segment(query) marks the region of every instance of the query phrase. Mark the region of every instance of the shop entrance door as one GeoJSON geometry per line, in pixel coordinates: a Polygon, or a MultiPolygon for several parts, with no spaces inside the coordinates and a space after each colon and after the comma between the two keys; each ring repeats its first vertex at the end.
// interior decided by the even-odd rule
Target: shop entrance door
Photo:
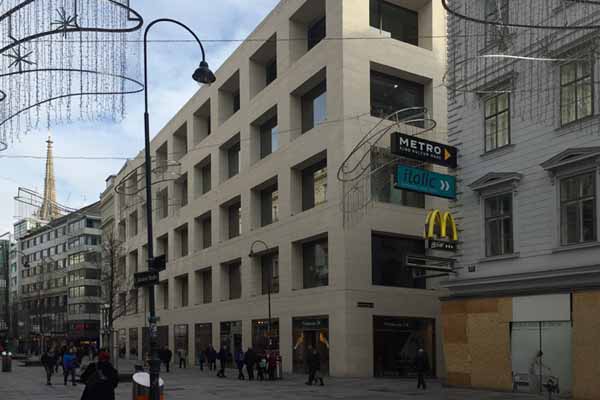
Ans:
{"type": "Polygon", "coordinates": [[[293,337],[294,341],[293,356],[293,371],[296,373],[305,373],[308,371],[307,364],[309,347],[316,348],[319,354],[321,363],[321,372],[324,374],[329,374],[329,342],[328,317],[314,317],[312,318],[293,318],[293,337]]]}

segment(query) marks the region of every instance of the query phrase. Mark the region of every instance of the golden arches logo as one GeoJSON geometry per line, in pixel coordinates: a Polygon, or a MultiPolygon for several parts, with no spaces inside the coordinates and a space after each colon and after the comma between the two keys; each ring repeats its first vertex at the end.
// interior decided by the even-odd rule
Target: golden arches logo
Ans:
{"type": "Polygon", "coordinates": [[[447,211],[442,214],[441,211],[436,209],[429,212],[426,219],[425,230],[425,235],[427,239],[435,239],[436,237],[435,227],[439,225],[440,228],[439,233],[440,238],[449,238],[453,241],[458,241],[458,234],[455,221],[451,213],[447,211]],[[451,229],[451,236],[448,235],[448,229],[451,229]]]}

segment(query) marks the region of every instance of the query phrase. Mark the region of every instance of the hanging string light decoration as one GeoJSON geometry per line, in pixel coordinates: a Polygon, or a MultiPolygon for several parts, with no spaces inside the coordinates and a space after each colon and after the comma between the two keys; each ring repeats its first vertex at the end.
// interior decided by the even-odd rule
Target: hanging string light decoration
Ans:
{"type": "Polygon", "coordinates": [[[0,0],[0,141],[7,143],[34,129],[41,128],[48,129],[57,124],[95,120],[118,121],[124,117],[126,109],[125,95],[142,91],[139,40],[143,18],[129,6],[129,0],[0,0]]]}
{"type": "MultiPolygon", "coordinates": [[[[556,126],[564,107],[561,101],[561,82],[560,69],[570,63],[578,63],[591,70],[594,62],[598,57],[600,38],[600,0],[440,0],[448,13],[448,69],[444,78],[444,82],[458,110],[470,109],[459,105],[473,104],[482,105],[481,97],[496,93],[510,93],[511,112],[522,119],[556,126]]],[[[578,96],[578,107],[585,107],[592,102],[594,90],[590,90],[588,95],[578,96]]],[[[590,78],[591,86],[597,87],[598,83],[590,78]]]]}

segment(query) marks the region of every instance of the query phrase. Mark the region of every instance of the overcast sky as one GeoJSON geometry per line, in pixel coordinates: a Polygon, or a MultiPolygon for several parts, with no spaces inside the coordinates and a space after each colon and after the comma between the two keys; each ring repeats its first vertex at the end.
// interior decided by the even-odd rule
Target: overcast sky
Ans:
{"type": "MultiPolygon", "coordinates": [[[[201,39],[244,39],[276,5],[279,0],[219,0],[215,2],[203,0],[131,0],[131,4],[144,18],[146,22],[161,17],[175,18],[185,23],[195,31],[201,39]]],[[[134,157],[143,145],[143,94],[127,96],[127,118],[118,124],[92,123],[53,127],[54,156],[101,156],[134,157]]],[[[171,118],[198,89],[198,85],[189,78],[199,61],[199,51],[194,43],[150,44],[150,105],[152,118],[151,127],[153,136],[171,118]]],[[[55,159],[55,170],[58,202],[73,207],[80,207],[98,200],[108,175],[118,172],[125,161],[88,161],[55,159]]],[[[0,234],[12,228],[16,214],[23,212],[16,208],[13,200],[19,186],[43,192],[45,160],[0,158],[0,234]]],[[[9,149],[0,155],[45,155],[47,131],[34,132],[10,145],[9,149]]],[[[214,72],[240,43],[206,43],[207,60],[214,72]]],[[[163,24],[155,27],[150,38],[163,39],[188,39],[188,34],[173,24],[163,24]]]]}

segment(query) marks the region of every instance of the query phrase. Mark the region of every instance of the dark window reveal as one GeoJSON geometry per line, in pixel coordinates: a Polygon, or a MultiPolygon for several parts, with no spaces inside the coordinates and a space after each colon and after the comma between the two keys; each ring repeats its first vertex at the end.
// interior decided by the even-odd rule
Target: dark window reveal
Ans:
{"type": "MultiPolygon", "coordinates": [[[[411,107],[424,107],[424,86],[421,84],[376,71],[371,71],[371,115],[375,117],[384,118],[396,111],[411,107]]],[[[403,113],[403,116],[410,115],[410,113],[403,113]]]]}
{"type": "Polygon", "coordinates": [[[310,50],[314,47],[324,39],[326,35],[326,18],[324,17],[317,21],[309,27],[308,32],[308,50],[310,50]]]}
{"type": "Polygon", "coordinates": [[[398,40],[418,46],[418,13],[414,11],[401,7],[395,5],[383,0],[370,0],[370,25],[385,32],[389,32],[392,38],[398,40]]]}
{"type": "Polygon", "coordinates": [[[425,255],[425,245],[423,240],[410,239],[378,234],[372,234],[372,277],[373,285],[426,289],[426,280],[420,276],[425,275],[423,270],[408,268],[405,265],[404,257],[406,254],[415,255],[425,255]]]}

